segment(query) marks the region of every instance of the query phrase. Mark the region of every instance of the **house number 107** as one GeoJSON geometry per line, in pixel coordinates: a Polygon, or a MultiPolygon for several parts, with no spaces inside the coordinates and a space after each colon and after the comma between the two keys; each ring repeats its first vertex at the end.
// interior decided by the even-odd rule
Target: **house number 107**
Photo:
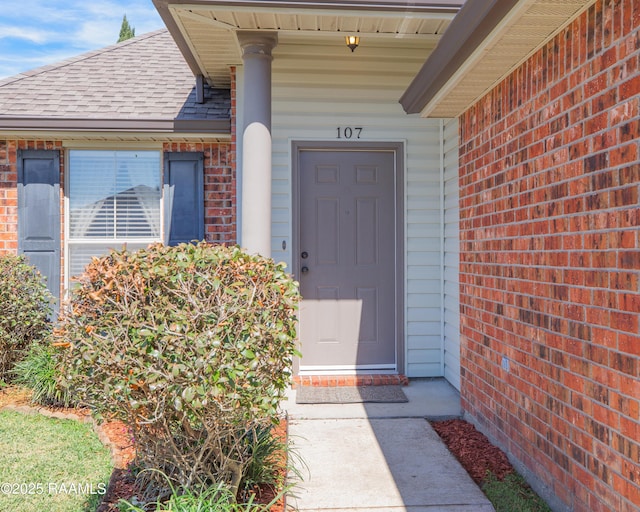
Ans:
{"type": "Polygon", "coordinates": [[[360,139],[361,134],[363,127],[337,127],[337,139],[350,139],[354,138],[356,139],[360,139]]]}

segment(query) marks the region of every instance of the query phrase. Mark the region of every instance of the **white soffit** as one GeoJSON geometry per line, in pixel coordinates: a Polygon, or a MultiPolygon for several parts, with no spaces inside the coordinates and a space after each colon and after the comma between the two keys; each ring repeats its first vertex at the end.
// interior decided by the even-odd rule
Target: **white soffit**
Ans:
{"type": "Polygon", "coordinates": [[[425,48],[433,49],[453,18],[455,13],[445,12],[413,12],[346,10],[332,11],[324,9],[293,9],[249,7],[221,5],[208,6],[179,4],[169,6],[169,10],[200,69],[209,82],[216,87],[230,87],[229,67],[242,63],[240,50],[235,35],[236,30],[277,31],[279,36],[313,37],[334,35],[342,40],[347,34],[356,34],[363,38],[361,45],[368,39],[386,39],[391,46],[395,42],[423,43],[425,48]]]}
{"type": "Polygon", "coordinates": [[[483,42],[476,49],[426,105],[421,112],[421,117],[446,118],[457,117],[487,93],[591,5],[596,0],[521,0],[505,17],[483,42]]]}

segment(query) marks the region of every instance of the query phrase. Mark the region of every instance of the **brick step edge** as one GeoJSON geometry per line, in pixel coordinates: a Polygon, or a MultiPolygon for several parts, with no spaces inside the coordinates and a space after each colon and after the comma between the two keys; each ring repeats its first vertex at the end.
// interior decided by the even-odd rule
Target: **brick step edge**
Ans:
{"type": "Polygon", "coordinates": [[[318,387],[334,387],[357,386],[401,385],[405,386],[409,384],[409,380],[405,375],[397,374],[372,374],[366,375],[315,375],[293,376],[293,389],[303,386],[318,387]]]}

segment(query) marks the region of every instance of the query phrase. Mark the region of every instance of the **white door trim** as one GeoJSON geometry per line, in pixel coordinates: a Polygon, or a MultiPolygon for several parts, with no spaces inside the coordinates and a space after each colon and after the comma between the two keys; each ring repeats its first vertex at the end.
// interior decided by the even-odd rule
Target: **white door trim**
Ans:
{"type": "Polygon", "coordinates": [[[395,160],[395,205],[396,209],[395,244],[395,268],[396,324],[395,328],[396,338],[396,365],[359,366],[339,365],[324,367],[300,365],[300,358],[294,359],[294,374],[317,374],[392,373],[406,373],[405,364],[405,289],[405,186],[405,146],[403,142],[351,142],[294,140],[291,143],[292,197],[292,271],[295,277],[299,276],[300,266],[300,206],[299,153],[304,150],[351,151],[393,151],[395,160]]]}

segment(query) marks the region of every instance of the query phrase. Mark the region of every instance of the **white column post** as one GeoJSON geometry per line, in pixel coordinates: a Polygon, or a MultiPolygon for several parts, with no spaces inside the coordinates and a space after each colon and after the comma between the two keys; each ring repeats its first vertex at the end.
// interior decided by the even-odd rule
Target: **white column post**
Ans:
{"type": "Polygon", "coordinates": [[[277,33],[269,32],[239,31],[237,37],[242,50],[244,73],[243,97],[244,107],[242,141],[242,222],[241,228],[242,244],[249,252],[269,257],[271,253],[271,190],[272,168],[271,119],[271,76],[272,50],[277,44],[277,33]]]}

